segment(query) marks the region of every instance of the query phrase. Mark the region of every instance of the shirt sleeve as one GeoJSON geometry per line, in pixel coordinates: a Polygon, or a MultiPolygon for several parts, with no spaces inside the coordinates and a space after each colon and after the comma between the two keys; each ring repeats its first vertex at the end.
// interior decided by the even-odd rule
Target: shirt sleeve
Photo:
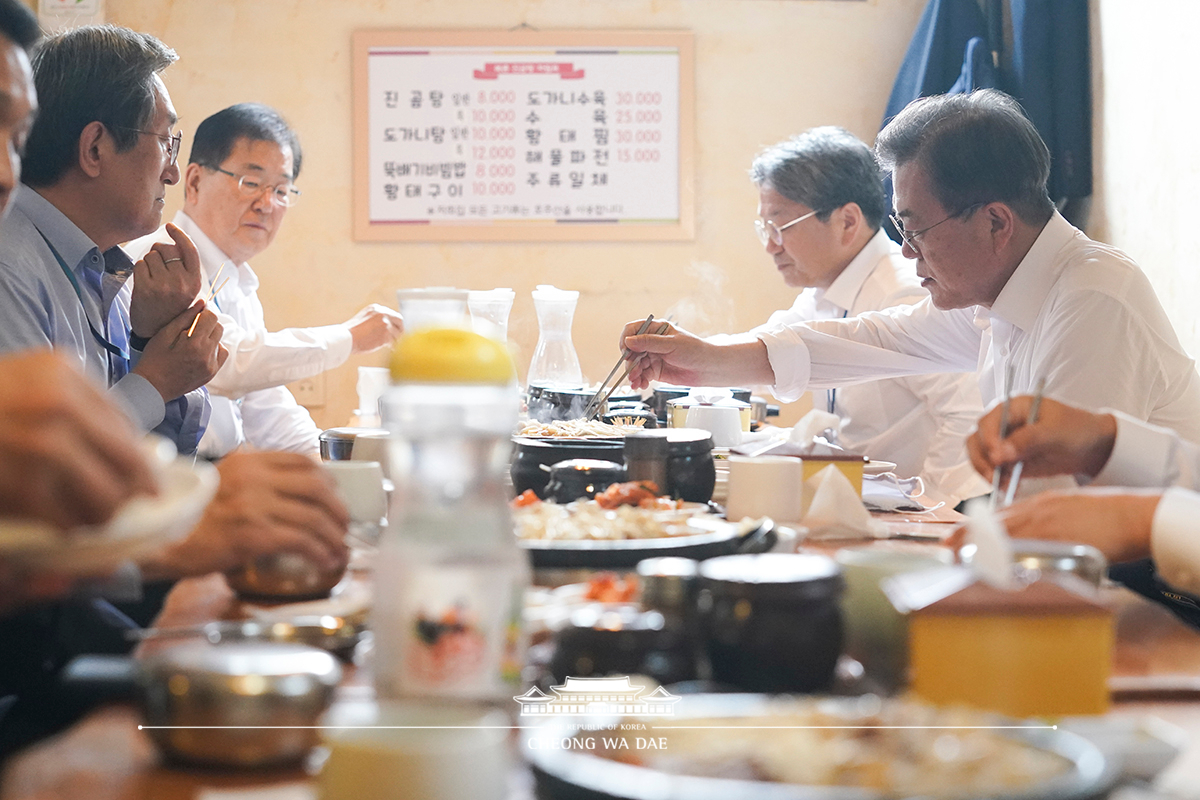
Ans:
{"type": "Polygon", "coordinates": [[[1154,515],[1151,534],[1151,553],[1157,573],[1171,586],[1189,594],[1200,595],[1200,532],[1197,528],[1197,521],[1200,517],[1200,493],[1175,486],[1164,493],[1154,515]]]}
{"type": "Polygon", "coordinates": [[[262,450],[278,450],[301,453],[307,455],[318,455],[320,430],[307,410],[298,404],[287,387],[274,387],[249,393],[242,398],[240,410],[247,443],[262,450]]]}
{"type": "Polygon", "coordinates": [[[344,324],[309,328],[291,328],[273,332],[263,329],[251,330],[241,326],[228,314],[218,314],[218,319],[223,327],[222,342],[229,352],[229,356],[208,387],[213,393],[235,399],[252,392],[275,387],[315,375],[343,364],[351,354],[352,336],[344,324]]]}
{"type": "Polygon", "coordinates": [[[172,441],[180,454],[192,454],[196,452],[206,427],[211,410],[207,389],[202,387],[164,403],[164,417],[161,423],[154,428],[154,432],[172,441]]]}
{"type": "Polygon", "coordinates": [[[842,319],[776,326],[759,330],[756,335],[765,344],[776,381],[773,392],[780,400],[793,401],[808,388],[831,388],[884,378],[945,372],[975,372],[978,364],[981,331],[973,324],[971,311],[939,311],[927,300],[915,306],[903,306],[842,319]]]}
{"type": "Polygon", "coordinates": [[[1178,486],[1200,492],[1200,447],[1184,440],[1174,431],[1148,423],[1116,410],[1106,409],[1104,413],[1112,413],[1117,422],[1117,432],[1112,453],[1093,483],[1101,485],[1140,487],[1163,487],[1178,486]]]}

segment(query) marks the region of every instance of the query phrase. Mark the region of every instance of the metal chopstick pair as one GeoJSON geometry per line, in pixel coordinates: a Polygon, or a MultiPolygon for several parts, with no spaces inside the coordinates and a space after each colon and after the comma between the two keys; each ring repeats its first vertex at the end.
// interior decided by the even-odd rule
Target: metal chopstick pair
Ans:
{"type": "MultiPolygon", "coordinates": [[[[1011,505],[1015,498],[1016,491],[1022,476],[1024,461],[1020,460],[1014,465],[1002,507],[1007,507],[1011,505]]],[[[1034,397],[1031,404],[1026,424],[1031,425],[1036,423],[1045,386],[1045,378],[1040,378],[1037,384],[1034,397]]]]}
{"type": "MultiPolygon", "coordinates": [[[[210,283],[210,291],[208,295],[205,299],[206,306],[224,286],[230,280],[229,276],[223,281],[219,287],[214,288],[215,282],[220,275],[224,268],[225,264],[224,261],[220,266],[217,272],[210,283]]],[[[200,315],[198,314],[194,319],[192,324],[187,332],[188,339],[192,336],[200,315]]]]}
{"type": "MultiPolygon", "coordinates": [[[[999,432],[1001,440],[1007,439],[1009,433],[1008,428],[1009,424],[1010,406],[1012,394],[1013,366],[1010,362],[1005,369],[1004,398],[1001,411],[1000,428],[999,432]]],[[[996,511],[1000,497],[1000,488],[1003,470],[998,466],[993,469],[992,490],[989,499],[989,511],[996,511]]]]}
{"type": "MultiPolygon", "coordinates": [[[[636,359],[628,359],[633,354],[627,349],[623,349],[621,357],[590,402],[584,413],[584,420],[588,420],[594,417],[629,374],[636,359]],[[605,391],[605,386],[620,367],[625,362],[625,368],[618,379],[605,391]]],[[[641,335],[647,332],[654,320],[653,313],[646,318],[636,335],[641,335]]],[[[654,335],[664,335],[670,328],[670,316],[666,321],[653,332],[654,335]]]]}

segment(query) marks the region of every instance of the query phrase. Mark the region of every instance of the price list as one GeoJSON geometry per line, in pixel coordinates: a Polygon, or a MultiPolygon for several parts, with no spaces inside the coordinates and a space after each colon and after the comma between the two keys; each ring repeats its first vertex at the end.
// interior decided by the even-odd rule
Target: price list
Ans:
{"type": "Polygon", "coordinates": [[[524,225],[627,226],[678,225],[681,216],[680,177],[680,50],[674,47],[510,47],[381,45],[366,49],[368,223],[373,226],[520,226],[524,225]]]}

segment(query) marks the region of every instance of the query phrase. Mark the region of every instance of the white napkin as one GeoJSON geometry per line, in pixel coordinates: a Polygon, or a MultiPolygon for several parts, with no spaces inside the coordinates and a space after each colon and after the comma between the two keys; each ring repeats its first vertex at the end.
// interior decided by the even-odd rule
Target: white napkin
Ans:
{"type": "Polygon", "coordinates": [[[714,387],[696,387],[690,389],[688,398],[698,403],[706,405],[728,405],[733,403],[732,391],[728,388],[714,387]]]}
{"type": "Polygon", "coordinates": [[[796,444],[807,445],[811,443],[815,437],[822,435],[827,429],[840,430],[841,420],[837,415],[815,409],[813,409],[798,421],[793,427],[789,436],[789,441],[796,444]]]}
{"type": "Polygon", "coordinates": [[[975,546],[976,550],[971,559],[972,570],[983,580],[996,588],[1012,590],[1018,588],[1013,568],[1013,555],[1011,542],[1006,528],[991,508],[986,498],[974,498],[967,506],[966,543],[975,546]]]}
{"type": "Polygon", "coordinates": [[[801,521],[810,531],[809,538],[855,538],[862,537],[881,538],[887,535],[886,527],[882,522],[872,519],[849,479],[834,465],[829,465],[805,481],[805,496],[811,498],[801,521]]]}

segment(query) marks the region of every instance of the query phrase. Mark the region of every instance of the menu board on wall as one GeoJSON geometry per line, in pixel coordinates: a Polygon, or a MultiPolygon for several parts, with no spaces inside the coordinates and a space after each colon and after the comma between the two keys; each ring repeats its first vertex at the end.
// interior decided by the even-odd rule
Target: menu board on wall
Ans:
{"type": "Polygon", "coordinates": [[[686,33],[636,32],[473,32],[365,31],[354,33],[355,237],[360,240],[679,240],[693,237],[692,158],[692,36],[686,33]]]}

